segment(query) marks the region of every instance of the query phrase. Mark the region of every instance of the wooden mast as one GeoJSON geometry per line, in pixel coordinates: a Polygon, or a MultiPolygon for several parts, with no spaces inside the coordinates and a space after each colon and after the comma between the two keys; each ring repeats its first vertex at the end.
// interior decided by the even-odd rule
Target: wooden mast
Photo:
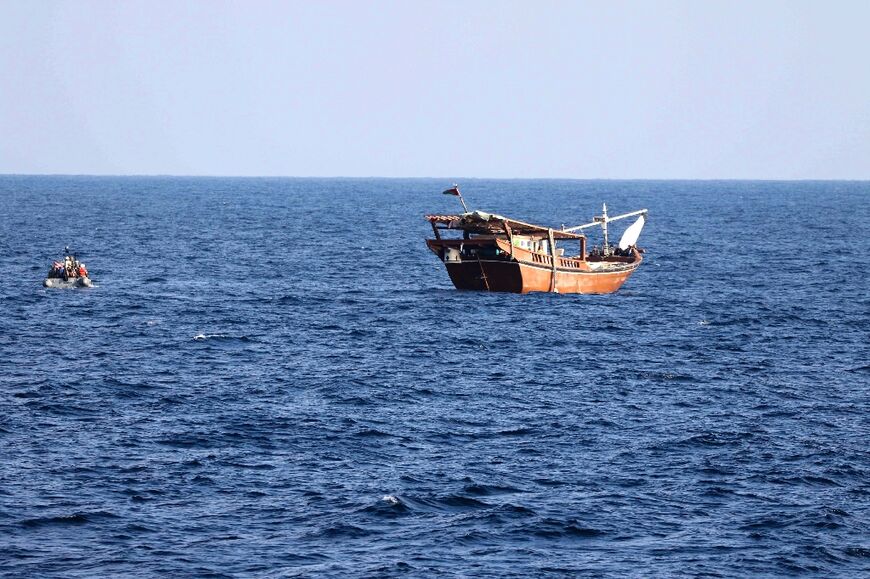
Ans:
{"type": "Polygon", "coordinates": [[[550,247],[550,253],[552,260],[552,269],[549,292],[556,292],[556,281],[558,256],[556,254],[556,249],[554,239],[553,230],[551,227],[548,231],[548,236],[550,247]]]}
{"type": "MultiPolygon", "coordinates": [[[[596,217],[594,221],[589,223],[565,229],[562,231],[568,232],[572,232],[595,226],[602,226],[603,218],[601,217],[596,217]]],[[[627,213],[612,217],[606,217],[606,222],[615,221],[636,215],[645,214],[649,213],[647,209],[640,210],[627,213]]]]}
{"type": "MultiPolygon", "coordinates": [[[[603,215],[594,217],[593,222],[565,229],[562,231],[569,232],[578,231],[589,227],[598,226],[602,228],[604,239],[603,253],[605,257],[610,255],[609,239],[607,223],[618,220],[637,215],[646,215],[649,211],[646,209],[639,210],[611,217],[607,215],[606,202],[603,205],[603,215]]],[[[584,251],[585,254],[585,246],[584,251]]]]}
{"type": "Polygon", "coordinates": [[[465,213],[469,212],[464,200],[459,189],[457,185],[456,187],[457,195],[461,204],[462,204],[465,213]]]}

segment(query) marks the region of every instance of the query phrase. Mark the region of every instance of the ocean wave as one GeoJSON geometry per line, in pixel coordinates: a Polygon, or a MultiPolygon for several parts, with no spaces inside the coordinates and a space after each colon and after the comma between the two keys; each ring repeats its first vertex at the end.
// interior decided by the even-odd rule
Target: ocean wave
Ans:
{"type": "Polygon", "coordinates": [[[96,523],[108,519],[119,519],[119,516],[109,512],[103,511],[94,511],[92,512],[77,512],[66,515],[33,518],[20,521],[22,526],[31,528],[53,526],[68,526],[83,525],[89,523],[96,523]]]}
{"type": "Polygon", "coordinates": [[[538,537],[546,539],[590,539],[604,536],[610,533],[606,530],[587,526],[574,519],[562,520],[551,518],[545,518],[523,525],[513,532],[518,533],[526,533],[538,537]]]}
{"type": "Polygon", "coordinates": [[[201,333],[196,335],[191,338],[195,341],[205,341],[228,342],[236,342],[243,343],[256,341],[254,339],[246,335],[238,336],[234,336],[229,334],[217,333],[207,334],[201,333]]]}

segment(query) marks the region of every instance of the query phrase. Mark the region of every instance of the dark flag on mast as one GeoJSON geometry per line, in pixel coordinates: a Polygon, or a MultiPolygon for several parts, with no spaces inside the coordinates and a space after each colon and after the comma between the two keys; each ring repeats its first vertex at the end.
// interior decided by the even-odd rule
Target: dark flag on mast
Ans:
{"type": "Polygon", "coordinates": [[[444,194],[456,196],[458,197],[460,202],[462,205],[465,212],[467,213],[468,209],[462,196],[460,192],[458,184],[454,184],[452,188],[443,191],[442,193],[444,194]]]}

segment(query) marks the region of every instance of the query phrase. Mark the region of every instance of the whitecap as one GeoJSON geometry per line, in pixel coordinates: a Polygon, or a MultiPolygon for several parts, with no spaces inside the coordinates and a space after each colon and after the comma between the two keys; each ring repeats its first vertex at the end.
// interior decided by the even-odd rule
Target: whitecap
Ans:
{"type": "Polygon", "coordinates": [[[223,338],[228,336],[224,334],[208,334],[200,333],[192,338],[197,341],[200,341],[212,338],[223,338]]]}

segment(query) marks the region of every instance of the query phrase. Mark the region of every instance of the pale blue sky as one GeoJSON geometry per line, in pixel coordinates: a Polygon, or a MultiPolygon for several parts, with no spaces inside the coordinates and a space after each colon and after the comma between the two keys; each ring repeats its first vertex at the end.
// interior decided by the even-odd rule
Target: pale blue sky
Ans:
{"type": "Polygon", "coordinates": [[[0,173],[470,177],[860,179],[870,176],[870,2],[696,2],[464,1],[330,2],[24,1],[0,0],[0,173]]]}

